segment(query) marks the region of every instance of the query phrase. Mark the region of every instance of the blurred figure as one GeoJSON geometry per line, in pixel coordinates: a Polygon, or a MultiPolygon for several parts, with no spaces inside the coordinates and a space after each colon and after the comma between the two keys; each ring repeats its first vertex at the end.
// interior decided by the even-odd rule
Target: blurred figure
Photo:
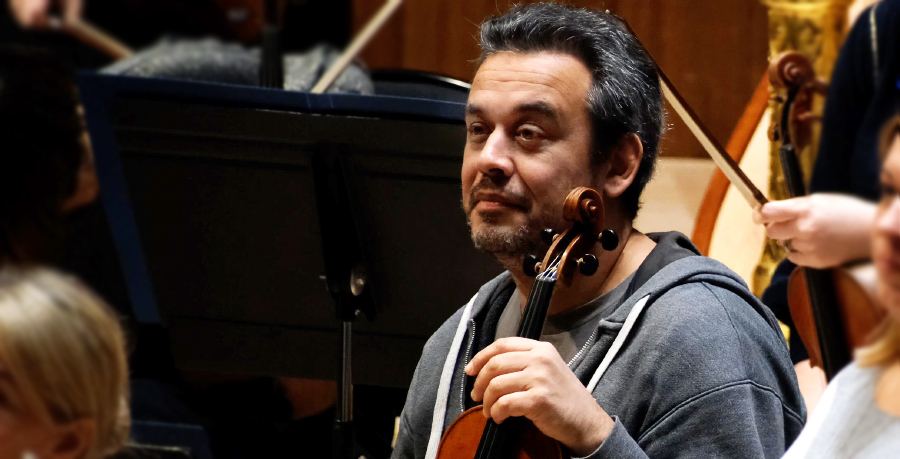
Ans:
{"type": "Polygon", "coordinates": [[[97,459],[106,457],[120,449],[127,440],[129,424],[128,405],[128,376],[122,331],[116,318],[104,303],[75,279],[44,268],[7,268],[0,270],[0,459],[97,459]]]}
{"type": "Polygon", "coordinates": [[[857,352],[855,362],[840,372],[831,382],[822,397],[818,408],[797,440],[784,458],[879,458],[896,457],[900,447],[900,190],[900,116],[891,121],[887,129],[883,170],[881,176],[882,195],[878,205],[876,221],[871,230],[871,247],[878,274],[877,299],[887,313],[885,320],[877,330],[873,344],[857,352]]]}
{"type": "Polygon", "coordinates": [[[20,25],[25,28],[43,28],[48,26],[48,22],[50,10],[53,5],[58,4],[61,8],[64,18],[71,20],[76,20],[81,18],[83,6],[83,0],[67,0],[59,2],[55,2],[52,0],[10,0],[10,8],[15,18],[20,25]]]}
{"type": "MultiPolygon", "coordinates": [[[[84,19],[117,38],[133,49],[140,50],[165,36],[183,38],[215,37],[226,42],[237,42],[247,45],[259,44],[264,18],[264,0],[4,0],[9,8],[0,8],[0,40],[52,48],[61,58],[69,60],[78,68],[99,68],[110,63],[109,58],[82,46],[73,40],[55,33],[38,33],[48,30],[48,18],[52,15],[69,20],[84,19]]],[[[324,42],[342,49],[351,38],[352,12],[350,0],[274,0],[281,6],[282,46],[285,51],[299,51],[324,42]]]]}
{"type": "Polygon", "coordinates": [[[881,127],[896,111],[896,79],[900,69],[900,34],[900,0],[883,0],[862,11],[843,44],[832,75],[823,118],[820,145],[809,186],[810,196],[770,202],[754,212],[755,221],[766,225],[767,236],[780,242],[787,250],[787,259],[779,265],[763,298],[763,302],[772,309],[778,319],[791,327],[790,351],[809,413],[813,412],[825,386],[824,372],[810,366],[806,349],[799,337],[789,312],[787,286],[790,274],[797,265],[814,268],[830,268],[871,257],[869,231],[875,218],[876,202],[880,196],[878,184],[880,167],[878,139],[881,127]]]}
{"type": "Polygon", "coordinates": [[[0,169],[0,264],[24,264],[45,262],[53,257],[62,239],[65,214],[93,202],[97,198],[98,188],[91,151],[79,105],[77,91],[70,71],[42,52],[14,47],[1,47],[0,52],[0,139],[4,147],[3,165],[0,169]]]}

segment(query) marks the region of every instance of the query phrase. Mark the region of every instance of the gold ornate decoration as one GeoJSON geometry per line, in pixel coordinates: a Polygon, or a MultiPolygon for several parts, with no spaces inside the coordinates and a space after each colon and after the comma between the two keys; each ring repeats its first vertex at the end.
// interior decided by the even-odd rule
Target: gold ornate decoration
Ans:
{"type": "MultiPolygon", "coordinates": [[[[847,27],[845,23],[847,10],[854,0],[762,0],[769,10],[769,53],[771,57],[788,50],[798,51],[810,60],[818,76],[829,80],[847,27]]],[[[752,290],[759,297],[767,286],[776,267],[785,256],[784,249],[774,241],[767,239],[763,254],[754,274],[752,290]]],[[[770,147],[770,178],[768,186],[769,198],[775,200],[788,198],[789,194],[786,187],[779,157],[779,143],[773,142],[770,147]]],[[[812,171],[819,142],[820,126],[814,125],[810,145],[799,152],[800,161],[807,184],[812,171]]],[[[821,117],[824,106],[824,97],[816,96],[813,101],[812,112],[821,117]]],[[[778,121],[776,110],[773,114],[773,123],[778,121]]]]}

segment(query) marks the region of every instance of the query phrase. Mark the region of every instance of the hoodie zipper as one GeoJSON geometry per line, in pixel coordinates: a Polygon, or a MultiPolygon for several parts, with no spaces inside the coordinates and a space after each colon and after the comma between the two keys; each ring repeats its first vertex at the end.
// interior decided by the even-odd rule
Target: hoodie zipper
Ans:
{"type": "MultiPolygon", "coordinates": [[[[468,345],[466,349],[464,364],[464,368],[469,363],[470,355],[473,344],[474,346],[475,332],[475,328],[476,324],[474,319],[470,319],[469,322],[470,333],[468,345]]],[[[466,380],[467,376],[464,370],[462,376],[460,395],[460,401],[461,411],[465,411],[465,398],[466,380]]]]}

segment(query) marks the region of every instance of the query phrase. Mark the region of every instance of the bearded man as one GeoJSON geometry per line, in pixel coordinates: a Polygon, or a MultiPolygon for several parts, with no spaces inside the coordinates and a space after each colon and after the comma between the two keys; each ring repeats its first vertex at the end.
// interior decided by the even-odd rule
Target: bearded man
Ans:
{"type": "Polygon", "coordinates": [[[467,138],[462,169],[463,204],[476,247],[495,256],[508,271],[489,282],[430,338],[415,373],[401,420],[394,458],[434,458],[441,435],[464,410],[482,404],[483,414],[500,424],[510,417],[528,417],[542,433],[560,442],[572,457],[604,458],[677,457],[780,457],[802,428],[806,415],[786,346],[773,315],[750,293],[739,277],[720,264],[700,255],[687,238],[677,233],[642,234],[631,226],[639,207],[639,195],[651,176],[664,121],[659,83],[654,64],[620,20],[609,14],[551,4],[513,7],[506,15],[489,19],[481,26],[482,55],[466,107],[467,138]],[[570,288],[556,288],[540,341],[514,337],[533,279],[523,272],[523,256],[539,252],[542,229],[565,230],[561,206],[569,191],[579,186],[592,187],[603,196],[606,226],[618,234],[620,242],[614,251],[593,250],[600,264],[594,276],[580,276],[570,288]],[[599,381],[596,376],[604,358],[611,359],[599,381]],[[621,346],[611,344],[622,334],[621,346]]]}

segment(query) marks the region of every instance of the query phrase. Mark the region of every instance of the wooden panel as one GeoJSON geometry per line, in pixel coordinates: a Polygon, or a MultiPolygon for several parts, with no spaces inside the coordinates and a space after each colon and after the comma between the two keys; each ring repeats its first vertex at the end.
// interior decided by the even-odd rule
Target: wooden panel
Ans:
{"type": "MultiPolygon", "coordinates": [[[[767,67],[767,10],[756,0],[576,0],[567,3],[583,6],[608,9],[627,20],[658,63],[716,137],[725,143],[753,93],[759,78],[767,67]]],[[[478,25],[488,16],[506,11],[512,2],[505,0],[407,0],[398,14],[373,41],[361,56],[371,68],[402,68],[436,72],[469,81],[475,72],[474,60],[478,57],[477,35],[478,25]]],[[[669,119],[670,130],[663,139],[663,155],[705,157],[705,153],[673,111],[669,119]]],[[[384,0],[353,0],[354,30],[359,30],[381,5],[384,0]]]]}

